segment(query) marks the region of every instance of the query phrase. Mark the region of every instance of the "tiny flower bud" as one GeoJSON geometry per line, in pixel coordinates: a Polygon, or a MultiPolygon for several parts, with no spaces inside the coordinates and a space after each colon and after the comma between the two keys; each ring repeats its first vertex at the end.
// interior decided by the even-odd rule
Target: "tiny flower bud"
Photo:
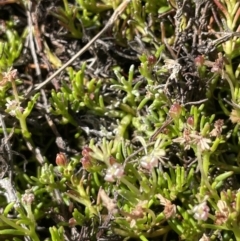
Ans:
{"type": "Polygon", "coordinates": [[[178,118],[179,118],[180,114],[181,116],[182,107],[178,104],[176,103],[172,105],[169,111],[169,114],[173,119],[178,118]]]}
{"type": "Polygon", "coordinates": [[[210,239],[207,235],[206,237],[206,234],[202,234],[204,235],[201,237],[202,238],[198,240],[200,241],[210,241],[210,239]]]}
{"type": "Polygon", "coordinates": [[[109,164],[112,165],[116,163],[116,159],[112,156],[110,156],[109,159],[109,164]]]}
{"type": "Polygon", "coordinates": [[[5,104],[6,106],[6,112],[7,112],[12,116],[16,116],[18,112],[19,113],[23,113],[24,109],[24,108],[20,106],[18,102],[15,100],[11,100],[7,99],[7,103],[5,104]]]}
{"type": "Polygon", "coordinates": [[[93,152],[93,150],[87,146],[85,146],[82,151],[82,155],[85,157],[90,155],[88,154],[91,152],[93,152]]]}
{"type": "Polygon", "coordinates": [[[11,82],[17,78],[18,73],[17,69],[11,69],[7,72],[3,72],[5,73],[1,74],[1,77],[0,86],[4,86],[7,82],[11,82]]]}
{"type": "Polygon", "coordinates": [[[197,220],[201,220],[206,221],[208,219],[208,215],[210,210],[208,206],[207,205],[206,201],[203,202],[198,205],[197,205],[193,208],[194,218],[197,220]]]}
{"type": "Polygon", "coordinates": [[[219,209],[220,210],[215,212],[216,221],[215,219],[215,224],[220,225],[224,224],[228,220],[230,211],[229,212],[229,208],[226,202],[221,200],[220,199],[217,203],[217,206],[219,209]]]}
{"type": "Polygon", "coordinates": [[[149,57],[148,55],[148,64],[150,65],[154,65],[157,61],[156,57],[154,55],[150,55],[149,57]]]}
{"type": "Polygon", "coordinates": [[[22,199],[21,199],[23,203],[31,205],[34,200],[35,196],[34,198],[34,194],[30,193],[26,193],[22,195],[22,199]]]}
{"type": "Polygon", "coordinates": [[[194,61],[197,67],[202,66],[203,65],[205,60],[204,57],[205,56],[200,55],[198,56],[194,59],[194,61]]]}
{"type": "Polygon", "coordinates": [[[92,164],[89,156],[86,156],[82,158],[81,157],[80,161],[82,164],[83,169],[88,170],[92,167],[92,164]]]}
{"type": "Polygon", "coordinates": [[[65,154],[60,152],[60,153],[57,154],[56,159],[56,164],[59,166],[66,166],[67,164],[67,159],[65,155],[65,154]]]}
{"type": "Polygon", "coordinates": [[[75,218],[70,218],[68,222],[70,227],[75,227],[77,224],[77,222],[75,218]]]}
{"type": "Polygon", "coordinates": [[[215,121],[214,125],[214,129],[210,132],[210,136],[214,136],[219,137],[221,135],[224,123],[224,121],[220,119],[216,121],[215,121]]]}
{"type": "Polygon", "coordinates": [[[90,99],[93,100],[94,100],[95,96],[94,93],[90,93],[89,96],[90,99]]]}
{"type": "Polygon", "coordinates": [[[17,78],[18,74],[18,73],[17,69],[12,69],[14,70],[11,70],[9,74],[10,78],[15,80],[17,78]]]}
{"type": "Polygon", "coordinates": [[[141,158],[140,163],[140,165],[144,168],[148,170],[152,170],[155,167],[157,167],[159,162],[158,158],[151,156],[143,156],[145,157],[141,158]]]}
{"type": "Polygon", "coordinates": [[[121,164],[117,163],[114,164],[108,168],[105,176],[104,180],[111,182],[113,182],[117,179],[120,179],[124,174],[124,168],[121,164]]]}
{"type": "Polygon", "coordinates": [[[212,72],[214,72],[221,73],[224,67],[224,64],[226,60],[224,59],[221,53],[220,54],[219,52],[218,57],[213,64],[211,71],[212,72]]]}
{"type": "Polygon", "coordinates": [[[187,118],[187,124],[192,127],[194,126],[194,118],[191,116],[187,118]]]}
{"type": "Polygon", "coordinates": [[[233,109],[230,114],[230,120],[231,120],[233,124],[238,123],[240,123],[240,111],[238,110],[233,109]]]}
{"type": "Polygon", "coordinates": [[[163,212],[166,218],[167,219],[168,219],[175,216],[176,214],[176,205],[172,204],[170,200],[167,199],[160,194],[157,194],[156,197],[158,197],[160,201],[160,204],[164,206],[164,210],[163,212]]]}

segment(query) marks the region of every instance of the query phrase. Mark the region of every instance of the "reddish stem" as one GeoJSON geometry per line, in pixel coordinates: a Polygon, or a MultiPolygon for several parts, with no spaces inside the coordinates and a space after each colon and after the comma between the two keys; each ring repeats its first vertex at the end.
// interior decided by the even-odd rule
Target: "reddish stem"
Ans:
{"type": "Polygon", "coordinates": [[[233,20],[233,26],[235,26],[237,22],[238,18],[239,20],[240,14],[240,8],[239,8],[233,20]]]}
{"type": "Polygon", "coordinates": [[[227,19],[230,19],[230,16],[227,10],[224,5],[221,4],[219,0],[213,0],[217,6],[223,13],[227,19]]]}

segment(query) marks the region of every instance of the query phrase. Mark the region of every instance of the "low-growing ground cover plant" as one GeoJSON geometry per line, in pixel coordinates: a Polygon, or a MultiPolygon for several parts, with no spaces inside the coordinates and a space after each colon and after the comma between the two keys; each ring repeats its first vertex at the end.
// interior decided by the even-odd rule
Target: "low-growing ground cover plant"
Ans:
{"type": "Polygon", "coordinates": [[[240,241],[240,180],[239,148],[240,98],[239,76],[240,34],[240,2],[232,0],[191,1],[157,0],[99,0],[9,1],[0,1],[0,104],[1,142],[0,197],[1,201],[0,224],[0,240],[56,241],[111,240],[173,240],[204,240],[240,241]]]}

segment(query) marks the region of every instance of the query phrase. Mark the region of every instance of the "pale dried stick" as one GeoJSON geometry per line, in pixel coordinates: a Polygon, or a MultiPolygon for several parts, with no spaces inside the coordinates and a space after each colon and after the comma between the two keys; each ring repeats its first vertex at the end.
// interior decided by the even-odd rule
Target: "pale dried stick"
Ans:
{"type": "Polygon", "coordinates": [[[112,15],[108,21],[103,29],[96,35],[95,35],[93,39],[88,43],[77,53],[67,62],[53,74],[43,82],[40,84],[34,89],[27,94],[27,98],[31,96],[43,87],[60,73],[72,63],[89,48],[96,40],[112,26],[117,19],[119,15],[123,12],[131,0],[125,0],[117,7],[112,15]]]}

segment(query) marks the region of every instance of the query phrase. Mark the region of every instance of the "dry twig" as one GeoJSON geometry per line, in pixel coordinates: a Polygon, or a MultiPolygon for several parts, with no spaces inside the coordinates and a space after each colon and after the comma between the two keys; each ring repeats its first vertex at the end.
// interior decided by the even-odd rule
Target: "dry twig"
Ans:
{"type": "Polygon", "coordinates": [[[60,73],[72,63],[88,49],[96,40],[112,26],[120,14],[124,11],[131,0],[126,0],[122,2],[114,12],[111,17],[108,21],[103,29],[89,42],[77,53],[66,63],[53,74],[42,83],[40,84],[34,89],[29,93],[27,94],[27,98],[31,96],[36,92],[38,91],[47,84],[60,73]]]}

